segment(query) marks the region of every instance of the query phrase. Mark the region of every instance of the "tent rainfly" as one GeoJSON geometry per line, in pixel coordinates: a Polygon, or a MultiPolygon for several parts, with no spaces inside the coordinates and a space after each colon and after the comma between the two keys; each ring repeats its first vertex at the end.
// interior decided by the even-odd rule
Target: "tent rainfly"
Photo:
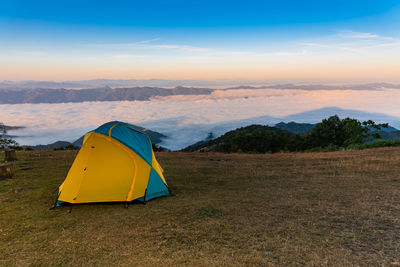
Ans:
{"type": "Polygon", "coordinates": [[[135,200],[143,202],[159,197],[169,195],[168,187],[165,179],[163,175],[163,170],[157,161],[155,157],[150,139],[148,135],[138,130],[132,125],[117,121],[112,121],[104,124],[84,136],[83,144],[72,165],[65,180],[59,188],[59,194],[55,206],[60,206],[68,204],[103,202],[129,202],[135,200]]]}

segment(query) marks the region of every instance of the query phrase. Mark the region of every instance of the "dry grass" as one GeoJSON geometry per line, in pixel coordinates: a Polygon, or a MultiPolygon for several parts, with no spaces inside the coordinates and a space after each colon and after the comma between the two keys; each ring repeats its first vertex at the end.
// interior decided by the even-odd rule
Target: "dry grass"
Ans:
{"type": "Polygon", "coordinates": [[[5,266],[44,265],[80,266],[85,265],[149,266],[182,265],[191,266],[330,265],[399,265],[400,250],[400,148],[382,148],[369,150],[320,153],[297,153],[256,155],[201,153],[161,153],[157,156],[165,169],[167,180],[176,195],[151,201],[146,205],[136,204],[126,209],[122,204],[74,206],[71,215],[66,207],[48,211],[56,196],[55,190],[62,181],[74,157],[74,152],[66,151],[41,153],[41,158],[29,157],[27,153],[18,153],[20,160],[15,164],[16,176],[12,179],[0,181],[0,264],[5,266]]]}

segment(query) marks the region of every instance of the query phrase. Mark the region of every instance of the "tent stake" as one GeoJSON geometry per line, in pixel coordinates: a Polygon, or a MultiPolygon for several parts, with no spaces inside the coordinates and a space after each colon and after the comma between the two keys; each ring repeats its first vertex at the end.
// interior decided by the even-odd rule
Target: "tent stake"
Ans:
{"type": "Polygon", "coordinates": [[[57,202],[59,197],[61,193],[62,192],[59,192],[56,199],[54,205],[48,210],[52,210],[56,208],[57,206],[57,202]]]}

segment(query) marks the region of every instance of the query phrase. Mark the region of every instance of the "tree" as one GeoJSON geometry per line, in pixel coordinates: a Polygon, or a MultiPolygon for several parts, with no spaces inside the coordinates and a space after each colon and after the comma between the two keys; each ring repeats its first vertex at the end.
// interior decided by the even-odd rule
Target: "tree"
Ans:
{"type": "Polygon", "coordinates": [[[18,143],[14,140],[6,136],[7,130],[6,126],[2,123],[0,121],[0,149],[4,150],[10,147],[18,146],[18,143]]]}
{"type": "Polygon", "coordinates": [[[336,147],[347,147],[350,145],[364,143],[369,137],[380,138],[380,135],[372,130],[380,130],[389,126],[386,124],[377,124],[371,120],[361,122],[355,119],[350,118],[346,118],[342,120],[336,115],[323,120],[322,122],[317,124],[309,133],[305,135],[305,143],[307,148],[321,147],[322,148],[331,146],[336,147]]]}
{"type": "Polygon", "coordinates": [[[259,125],[249,125],[251,126],[244,127],[228,132],[220,137],[199,145],[201,146],[194,147],[194,150],[198,150],[203,146],[211,146],[215,145],[215,151],[227,153],[243,152],[246,153],[265,153],[269,152],[273,153],[281,151],[300,151],[303,145],[302,137],[287,131],[278,128],[259,125]]]}
{"type": "Polygon", "coordinates": [[[152,143],[152,148],[154,152],[163,152],[167,151],[167,149],[161,146],[154,143],[152,143]]]}
{"type": "Polygon", "coordinates": [[[378,139],[381,138],[380,134],[376,132],[373,131],[376,130],[381,130],[382,128],[386,128],[389,126],[388,123],[381,124],[377,124],[373,121],[371,120],[367,120],[369,121],[365,121],[362,123],[365,128],[369,129],[368,134],[366,137],[366,138],[371,137],[378,139]]]}

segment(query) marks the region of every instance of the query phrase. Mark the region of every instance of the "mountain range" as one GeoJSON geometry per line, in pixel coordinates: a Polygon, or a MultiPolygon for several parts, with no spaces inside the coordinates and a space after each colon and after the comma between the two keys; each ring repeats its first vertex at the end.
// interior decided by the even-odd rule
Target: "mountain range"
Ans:
{"type": "Polygon", "coordinates": [[[385,88],[400,89],[400,84],[384,83],[376,83],[360,84],[338,85],[313,84],[293,84],[290,83],[286,84],[281,84],[257,86],[248,86],[244,85],[235,87],[230,87],[225,89],[283,89],[283,90],[287,89],[294,90],[292,89],[303,90],[379,90],[385,88]]]}
{"type": "Polygon", "coordinates": [[[30,89],[41,88],[54,89],[58,88],[73,89],[89,88],[110,87],[170,87],[183,86],[190,87],[197,86],[195,87],[210,86],[231,86],[243,83],[247,84],[260,85],[268,84],[271,82],[265,81],[232,80],[225,79],[213,80],[178,80],[156,79],[127,79],[123,80],[113,79],[95,79],[91,80],[69,81],[56,82],[58,81],[36,81],[32,80],[22,81],[4,81],[0,82],[0,89],[30,89]]]}
{"type": "MultiPolygon", "coordinates": [[[[99,101],[144,101],[156,96],[185,95],[205,95],[210,94],[216,90],[233,90],[248,89],[252,90],[263,89],[302,90],[381,90],[385,88],[400,89],[400,84],[380,83],[345,85],[302,84],[285,84],[263,85],[258,86],[250,85],[245,85],[233,87],[226,87],[218,89],[199,87],[177,86],[171,89],[168,85],[183,81],[153,80],[146,80],[139,82],[139,80],[111,80],[101,79],[99,80],[61,82],[37,81],[15,82],[4,81],[0,83],[0,104],[44,103],[61,103],[76,102],[99,101]],[[132,87],[132,84],[145,84],[151,81],[158,81],[154,84],[160,84],[164,82],[164,87],[154,86],[138,86],[132,87]]],[[[185,81],[188,82],[199,82],[197,81],[185,81]]],[[[203,84],[210,84],[206,82],[203,84]]]]}
{"type": "Polygon", "coordinates": [[[60,103],[75,102],[98,101],[121,101],[126,100],[130,101],[137,100],[143,101],[148,100],[152,97],[157,96],[184,95],[197,95],[210,94],[213,90],[208,88],[176,87],[172,89],[155,87],[141,87],[119,88],[103,87],[105,88],[85,89],[76,90],[74,89],[43,89],[39,88],[35,89],[17,89],[19,90],[6,89],[0,90],[0,104],[40,103],[60,103]]]}
{"type": "Polygon", "coordinates": [[[231,86],[226,89],[249,89],[266,88],[289,89],[307,89],[311,90],[330,89],[349,89],[353,90],[362,89],[370,89],[372,90],[382,88],[400,88],[400,84],[386,83],[381,82],[361,84],[333,85],[315,84],[316,83],[306,84],[280,83],[276,81],[256,81],[239,79],[239,80],[226,79],[208,80],[178,80],[156,79],[127,79],[123,80],[113,79],[95,79],[91,80],[67,81],[37,81],[33,80],[19,81],[7,81],[7,80],[0,82],[0,89],[31,89],[40,88],[55,89],[59,88],[72,89],[111,87],[169,87],[184,86],[188,87],[217,86],[231,86]],[[243,84],[239,86],[234,86],[238,84],[243,84]]]}

